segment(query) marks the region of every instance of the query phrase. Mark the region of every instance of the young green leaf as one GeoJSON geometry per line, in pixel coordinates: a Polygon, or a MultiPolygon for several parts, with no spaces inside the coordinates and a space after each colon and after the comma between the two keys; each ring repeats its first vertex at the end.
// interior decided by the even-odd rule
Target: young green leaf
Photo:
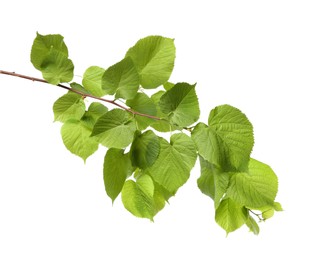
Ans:
{"type": "Polygon", "coordinates": [[[129,154],[124,154],[124,150],[114,148],[110,148],[107,152],[104,159],[104,163],[103,172],[105,189],[108,196],[114,201],[117,197],[121,191],[127,178],[131,175],[134,169],[133,168],[130,161],[129,154]]]}
{"type": "Polygon", "coordinates": [[[283,211],[283,209],[280,203],[278,202],[274,202],[273,207],[275,211],[283,211]]]}
{"type": "Polygon", "coordinates": [[[172,72],[174,65],[175,55],[175,51],[174,40],[169,38],[165,38],[160,36],[149,36],[140,40],[132,47],[127,51],[126,56],[131,58],[135,65],[140,76],[140,80],[141,84],[144,88],[149,89],[155,88],[167,82],[172,72]]]}
{"type": "Polygon", "coordinates": [[[65,44],[62,36],[58,34],[46,35],[45,36],[38,33],[33,43],[31,51],[31,61],[35,68],[39,70],[42,70],[41,66],[43,62],[49,53],[51,49],[53,49],[59,52],[65,56],[68,57],[68,50],[66,45],[65,44]]]}
{"type": "Polygon", "coordinates": [[[147,131],[141,134],[137,132],[137,134],[136,134],[130,150],[131,160],[133,165],[141,169],[144,169],[149,167],[154,163],[158,156],[160,151],[160,144],[158,136],[157,136],[150,130],[147,131]]]}
{"type": "Polygon", "coordinates": [[[262,218],[265,220],[270,218],[274,216],[274,212],[275,212],[273,208],[269,208],[271,209],[266,210],[263,212],[262,213],[262,218]]]}
{"type": "Polygon", "coordinates": [[[246,221],[248,216],[246,208],[245,208],[229,198],[223,200],[222,201],[216,211],[215,215],[215,219],[218,224],[225,230],[227,234],[234,231],[242,226],[246,221]]]}
{"type": "Polygon", "coordinates": [[[115,94],[116,99],[120,98],[127,99],[132,99],[136,95],[139,88],[139,76],[134,64],[130,57],[126,57],[126,58],[117,63],[106,70],[102,77],[102,87],[106,94],[111,94],[111,95],[115,94]]]}
{"type": "Polygon", "coordinates": [[[119,149],[127,147],[133,140],[135,129],[136,131],[135,123],[133,117],[127,112],[120,109],[113,109],[102,116],[98,119],[94,127],[92,132],[92,136],[96,136],[97,140],[103,145],[109,148],[117,148],[119,149]]]}
{"type": "Polygon", "coordinates": [[[182,133],[172,135],[169,143],[164,139],[160,137],[160,153],[156,161],[151,167],[146,169],[146,173],[147,173],[153,177],[154,181],[173,194],[187,181],[190,175],[190,172],[194,165],[197,157],[195,147],[190,137],[182,133]]]}
{"type": "Polygon", "coordinates": [[[256,235],[258,235],[260,231],[259,227],[257,223],[254,219],[254,218],[249,215],[248,216],[246,222],[247,227],[249,228],[250,232],[252,232],[256,235]]]}
{"type": "Polygon", "coordinates": [[[126,181],[123,187],[122,192],[122,201],[126,209],[134,215],[138,217],[145,218],[149,218],[147,219],[153,220],[153,218],[156,213],[156,209],[154,205],[154,188],[155,190],[154,184],[151,178],[147,175],[143,175],[138,178],[136,182],[130,180],[126,181]]]}
{"type": "Polygon", "coordinates": [[[218,169],[210,163],[202,158],[203,157],[199,156],[201,169],[201,175],[199,179],[197,181],[198,186],[201,191],[201,192],[210,197],[214,200],[215,209],[217,209],[228,187],[231,175],[231,173],[223,172],[218,169]]]}
{"type": "Polygon", "coordinates": [[[245,170],[247,167],[254,142],[252,125],[244,114],[240,110],[228,105],[223,105],[217,107],[210,112],[208,123],[208,126],[202,123],[197,124],[192,133],[192,137],[197,147],[199,153],[204,159],[217,166],[225,171],[245,170]]]}
{"type": "Polygon", "coordinates": [[[61,129],[61,133],[63,142],[67,149],[74,154],[82,158],[84,161],[98,149],[98,142],[94,138],[90,137],[92,131],[93,125],[89,128],[88,124],[81,120],[70,119],[64,123],[61,129]]]}
{"type": "Polygon", "coordinates": [[[83,100],[81,96],[77,94],[70,92],[57,99],[53,106],[54,118],[55,121],[65,122],[70,119],[75,119],[79,120],[84,115],[85,111],[85,105],[83,100]]]}
{"type": "Polygon", "coordinates": [[[178,83],[165,93],[161,98],[159,104],[161,111],[166,114],[169,114],[169,117],[172,123],[182,127],[188,126],[194,123],[198,120],[200,113],[198,99],[196,95],[195,89],[195,85],[191,85],[187,83],[178,83]]]}
{"type": "Polygon", "coordinates": [[[84,72],[82,83],[85,89],[89,91],[92,95],[99,97],[101,97],[107,94],[105,90],[102,89],[102,77],[105,71],[104,69],[97,66],[91,66],[84,72]]]}
{"type": "Polygon", "coordinates": [[[271,168],[267,165],[251,158],[249,165],[249,168],[247,172],[239,172],[234,174],[231,178],[229,188],[228,187],[227,195],[238,203],[245,206],[249,208],[259,208],[267,206],[272,206],[274,202],[278,188],[278,181],[277,177],[271,168]]]}
{"type": "MultiPolygon", "coordinates": [[[[156,115],[156,107],[152,99],[148,97],[145,93],[137,93],[133,99],[130,99],[126,101],[126,105],[133,109],[135,111],[146,114],[154,116],[156,115]]],[[[137,115],[135,115],[135,119],[137,122],[138,128],[139,130],[143,130],[147,128],[150,124],[154,122],[154,119],[149,118],[137,115]]]]}

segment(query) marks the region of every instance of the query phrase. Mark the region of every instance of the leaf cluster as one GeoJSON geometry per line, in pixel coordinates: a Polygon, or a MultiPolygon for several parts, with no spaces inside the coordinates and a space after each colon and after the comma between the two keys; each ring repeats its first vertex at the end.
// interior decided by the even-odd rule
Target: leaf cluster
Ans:
{"type": "Polygon", "coordinates": [[[86,161],[101,145],[107,148],[104,160],[103,173],[106,193],[113,202],[120,195],[125,208],[135,216],[152,220],[168,201],[189,178],[190,173],[198,158],[201,168],[201,175],[197,182],[200,191],[214,200],[215,220],[228,234],[246,224],[253,233],[258,234],[259,228],[253,216],[261,220],[269,219],[276,211],[282,210],[280,204],[274,201],[279,187],[276,175],[269,166],[250,157],[254,143],[253,128],[247,117],[239,110],[229,105],[218,106],[211,110],[207,123],[197,122],[200,116],[199,102],[196,93],[196,85],[183,82],[177,83],[168,82],[174,66],[176,48],[173,39],[157,36],[150,36],[140,40],[126,52],[125,56],[117,63],[105,69],[97,66],[91,66],[85,72],[81,83],[73,82],[74,66],[68,55],[68,49],[61,35],[36,35],[31,52],[31,61],[35,68],[41,71],[44,79],[55,86],[61,83],[69,84],[69,92],[58,99],[53,105],[54,119],[62,123],[61,132],[63,142],[68,150],[86,161]],[[110,103],[111,107],[99,102],[85,102],[87,96],[110,103]],[[158,132],[170,132],[170,139],[166,140],[158,132]],[[102,99],[105,95],[113,99],[102,99]]]}

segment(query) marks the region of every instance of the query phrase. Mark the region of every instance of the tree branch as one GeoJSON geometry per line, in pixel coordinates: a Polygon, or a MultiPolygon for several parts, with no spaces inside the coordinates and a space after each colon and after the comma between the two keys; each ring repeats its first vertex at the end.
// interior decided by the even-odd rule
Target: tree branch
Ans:
{"type": "MultiPolygon", "coordinates": [[[[56,85],[59,87],[78,94],[82,96],[83,97],[87,97],[109,103],[121,108],[135,115],[137,115],[149,118],[156,120],[161,120],[161,118],[156,116],[146,114],[135,111],[120,104],[113,100],[106,99],[94,96],[94,95],[83,93],[68,86],[63,85],[61,84],[56,85]]],[[[11,72],[0,70],[0,74],[4,74],[7,75],[21,78],[33,81],[50,84],[50,83],[43,79],[28,76],[20,74],[13,72],[11,72]]]]}

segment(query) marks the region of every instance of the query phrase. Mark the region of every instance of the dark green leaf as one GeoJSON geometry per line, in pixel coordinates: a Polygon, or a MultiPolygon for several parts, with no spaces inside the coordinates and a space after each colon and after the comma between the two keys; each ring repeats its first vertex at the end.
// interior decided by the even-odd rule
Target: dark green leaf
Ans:
{"type": "Polygon", "coordinates": [[[116,98],[131,99],[135,96],[139,88],[139,76],[134,64],[131,59],[128,57],[110,67],[106,70],[102,77],[102,87],[104,91],[108,94],[115,95],[116,98]]]}
{"type": "Polygon", "coordinates": [[[135,65],[140,76],[140,81],[142,86],[147,89],[155,88],[167,82],[172,72],[174,65],[175,55],[175,51],[174,40],[169,38],[165,38],[160,36],[149,36],[138,41],[134,46],[130,48],[126,54],[126,57],[131,57],[135,65]]]}
{"type": "Polygon", "coordinates": [[[218,169],[210,163],[202,158],[203,157],[199,156],[200,160],[201,171],[201,175],[199,179],[197,181],[198,186],[201,191],[201,192],[210,197],[214,200],[215,209],[217,209],[228,187],[230,179],[231,174],[223,172],[218,169]]]}
{"type": "Polygon", "coordinates": [[[110,148],[107,152],[104,159],[104,166],[103,170],[104,176],[104,182],[105,188],[107,195],[111,198],[113,202],[117,197],[121,191],[124,185],[126,179],[132,174],[133,170],[130,159],[128,154],[124,154],[124,150],[114,148],[110,148]]]}
{"type": "Polygon", "coordinates": [[[141,134],[139,133],[136,134],[130,150],[132,164],[137,167],[143,169],[144,169],[149,167],[154,163],[158,156],[160,151],[160,145],[158,136],[157,136],[150,130],[149,130],[141,134]]]}

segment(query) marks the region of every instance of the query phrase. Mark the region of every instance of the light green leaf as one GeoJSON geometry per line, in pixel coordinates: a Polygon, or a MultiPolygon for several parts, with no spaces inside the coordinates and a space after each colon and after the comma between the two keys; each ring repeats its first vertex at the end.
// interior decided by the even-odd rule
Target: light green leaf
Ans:
{"type": "Polygon", "coordinates": [[[173,124],[184,127],[188,126],[194,123],[198,120],[200,113],[198,99],[196,95],[195,89],[195,85],[191,85],[186,83],[178,83],[165,93],[161,98],[159,104],[160,108],[163,113],[168,114],[170,119],[173,124]]]}
{"type": "Polygon", "coordinates": [[[92,125],[90,127],[81,120],[70,119],[64,123],[61,129],[61,133],[64,144],[69,151],[74,154],[82,158],[84,161],[98,149],[98,142],[94,138],[90,137],[92,129],[92,125]]]}
{"type": "Polygon", "coordinates": [[[54,103],[53,108],[54,116],[54,120],[57,121],[65,122],[70,119],[75,119],[79,120],[84,115],[85,111],[85,106],[84,101],[83,101],[81,96],[77,94],[69,92],[61,97],[54,103]]]}
{"type": "Polygon", "coordinates": [[[173,87],[174,87],[175,84],[170,82],[167,82],[163,84],[164,89],[167,91],[171,89],[173,87]]]}
{"type": "Polygon", "coordinates": [[[96,136],[97,140],[103,145],[111,149],[111,147],[120,149],[126,147],[133,141],[134,133],[136,129],[134,120],[131,115],[127,112],[123,110],[119,109],[113,109],[102,116],[98,119],[94,127],[92,132],[92,136],[96,136]]]}
{"type": "Polygon", "coordinates": [[[94,125],[98,119],[99,118],[103,115],[108,112],[108,108],[106,107],[102,104],[98,102],[92,102],[89,107],[87,111],[85,113],[82,119],[83,120],[88,120],[93,122],[94,125]]]}
{"type": "Polygon", "coordinates": [[[254,219],[254,218],[249,215],[248,216],[246,222],[247,227],[249,228],[250,232],[252,232],[256,235],[258,235],[260,231],[259,227],[257,223],[254,219]]]}
{"type": "Polygon", "coordinates": [[[82,83],[85,89],[89,91],[93,95],[99,97],[106,95],[106,91],[102,89],[102,77],[105,71],[104,69],[97,66],[91,66],[84,72],[82,83]]]}
{"type": "Polygon", "coordinates": [[[114,65],[108,68],[105,72],[102,77],[102,87],[105,92],[112,95],[115,94],[116,99],[120,98],[127,99],[132,99],[136,94],[139,88],[139,76],[134,64],[131,58],[127,57],[114,65]]]}
{"type": "Polygon", "coordinates": [[[197,181],[198,186],[201,191],[201,192],[210,197],[214,200],[215,209],[217,209],[226,191],[229,184],[231,173],[226,172],[222,172],[210,163],[202,158],[203,157],[199,156],[201,169],[201,175],[199,179],[197,181]]]}
{"type": "Polygon", "coordinates": [[[31,51],[31,61],[35,68],[39,70],[43,69],[42,68],[41,66],[44,60],[47,56],[49,53],[51,49],[53,49],[63,54],[67,57],[68,57],[68,50],[66,45],[65,44],[62,36],[57,34],[47,35],[42,35],[38,33],[33,43],[31,51]]]}
{"type": "Polygon", "coordinates": [[[262,218],[265,220],[270,218],[274,216],[274,212],[275,212],[273,208],[271,208],[263,212],[262,213],[262,218]]]}
{"type": "Polygon", "coordinates": [[[190,172],[194,165],[196,160],[197,155],[195,149],[195,147],[190,137],[182,133],[172,135],[169,143],[164,139],[160,137],[160,153],[156,161],[151,167],[146,169],[146,173],[152,176],[155,182],[156,182],[171,193],[174,194],[177,190],[180,187],[187,181],[190,175],[190,172]]]}
{"type": "Polygon", "coordinates": [[[111,198],[113,202],[117,197],[121,191],[127,178],[131,175],[134,169],[133,168],[128,154],[124,154],[124,150],[114,148],[110,148],[107,152],[104,159],[104,166],[103,171],[105,188],[107,195],[111,198]]]}
{"type": "Polygon", "coordinates": [[[51,84],[56,85],[62,82],[69,82],[73,79],[74,73],[73,74],[74,68],[74,66],[71,60],[64,54],[54,49],[51,49],[44,59],[40,67],[41,73],[42,71],[43,78],[51,84]]]}
{"type": "Polygon", "coordinates": [[[175,51],[174,40],[169,38],[165,38],[160,36],[149,36],[138,41],[134,46],[130,48],[126,54],[126,57],[131,57],[135,65],[140,76],[140,80],[141,84],[144,88],[149,89],[155,88],[167,82],[172,72],[174,65],[175,55],[175,51]]]}
{"type": "Polygon", "coordinates": [[[252,125],[241,111],[229,105],[223,105],[217,107],[210,112],[209,120],[209,124],[208,126],[202,123],[197,124],[192,133],[192,137],[197,147],[199,153],[202,157],[225,171],[229,171],[246,170],[254,142],[252,125]]]}
{"type": "Polygon", "coordinates": [[[272,206],[274,203],[278,188],[278,181],[277,177],[271,168],[267,165],[251,158],[249,166],[248,172],[239,172],[234,174],[231,178],[229,187],[227,193],[229,197],[236,201],[236,202],[249,208],[259,208],[267,206],[272,206]]]}
{"type": "Polygon", "coordinates": [[[126,181],[123,187],[122,192],[122,201],[126,209],[134,215],[138,217],[145,218],[149,218],[151,221],[156,213],[156,210],[154,204],[154,185],[152,180],[150,176],[146,175],[142,175],[142,176],[138,178],[136,182],[130,180],[126,181]]]}
{"type": "Polygon", "coordinates": [[[88,90],[84,89],[83,86],[80,85],[80,84],[73,82],[70,84],[72,89],[81,92],[79,93],[87,94],[91,94],[88,90]]]}
{"type": "MultiPolygon", "coordinates": [[[[126,101],[126,105],[128,106],[135,111],[145,114],[151,115],[154,116],[156,115],[156,107],[154,103],[151,98],[149,98],[146,94],[142,93],[137,93],[135,97],[126,101]]],[[[154,123],[154,119],[149,118],[141,116],[135,115],[135,119],[137,122],[138,128],[139,130],[143,130],[147,128],[153,121],[154,123]]]]}
{"type": "Polygon", "coordinates": [[[130,150],[132,164],[137,167],[143,169],[149,167],[154,163],[158,156],[160,151],[160,144],[158,136],[157,136],[150,130],[149,130],[141,134],[139,133],[136,134],[130,150]]]}
{"type": "Polygon", "coordinates": [[[234,201],[229,198],[223,200],[222,201],[216,211],[215,215],[215,219],[218,224],[225,230],[227,234],[234,231],[242,226],[246,221],[248,216],[246,208],[243,207],[238,204],[234,201]]]}
{"type": "Polygon", "coordinates": [[[273,207],[275,211],[283,211],[283,209],[280,203],[278,202],[274,202],[273,207]]]}

